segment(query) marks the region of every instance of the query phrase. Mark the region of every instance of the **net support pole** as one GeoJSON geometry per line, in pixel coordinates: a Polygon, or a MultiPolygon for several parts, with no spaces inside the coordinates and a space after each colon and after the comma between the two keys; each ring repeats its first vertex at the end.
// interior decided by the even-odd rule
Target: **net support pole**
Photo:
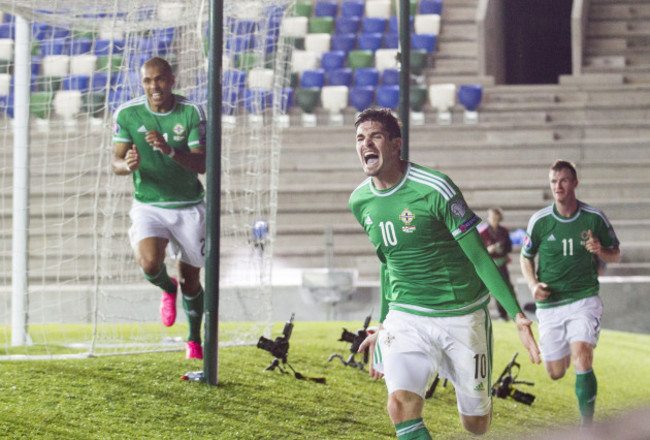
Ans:
{"type": "Polygon", "coordinates": [[[28,281],[27,277],[28,269],[27,262],[28,246],[29,208],[29,113],[31,76],[30,71],[30,46],[31,28],[28,22],[22,17],[16,16],[14,88],[14,146],[13,179],[12,247],[12,307],[11,346],[21,346],[27,344],[27,303],[28,281]]]}
{"type": "Polygon", "coordinates": [[[207,144],[206,182],[207,190],[206,223],[206,251],[204,317],[204,382],[214,386],[218,385],[218,339],[220,243],[221,183],[221,119],[222,89],[221,80],[223,41],[223,0],[210,0],[208,72],[207,144]]]}
{"type": "Polygon", "coordinates": [[[399,115],[402,122],[402,139],[401,158],[407,162],[409,159],[410,95],[410,37],[411,33],[410,24],[410,0],[399,0],[398,4],[399,20],[400,63],[399,80],[399,115]]]}

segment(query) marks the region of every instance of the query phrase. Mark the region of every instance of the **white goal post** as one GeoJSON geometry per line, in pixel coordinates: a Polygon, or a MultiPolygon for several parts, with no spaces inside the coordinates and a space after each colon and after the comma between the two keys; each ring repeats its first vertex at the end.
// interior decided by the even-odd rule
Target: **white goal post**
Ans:
{"type": "MultiPolygon", "coordinates": [[[[151,55],[168,59],[176,76],[175,91],[206,107],[208,102],[208,0],[163,1],[151,0],[59,0],[55,2],[0,0],[0,138],[5,147],[0,154],[0,359],[55,358],[183,349],[187,330],[182,311],[175,326],[166,329],[158,321],[159,290],[145,281],[134,259],[127,235],[133,187],[130,177],[116,176],[109,169],[112,155],[112,112],[118,105],[142,93],[138,69],[151,55]]],[[[234,0],[224,3],[221,150],[221,220],[219,345],[255,343],[261,334],[270,332],[271,308],[271,267],[275,234],[280,145],[290,91],[292,41],[279,35],[283,17],[291,13],[292,0],[234,0]]],[[[166,263],[174,274],[172,259],[166,263]]]]}

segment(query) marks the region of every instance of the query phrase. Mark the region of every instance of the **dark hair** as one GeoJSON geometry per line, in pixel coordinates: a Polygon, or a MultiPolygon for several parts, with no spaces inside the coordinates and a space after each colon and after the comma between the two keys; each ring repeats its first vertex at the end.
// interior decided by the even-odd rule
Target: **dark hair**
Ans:
{"type": "Polygon", "coordinates": [[[556,160],[551,167],[550,170],[555,171],[559,171],[563,169],[568,169],[571,173],[575,181],[576,179],[577,181],[577,173],[575,165],[572,162],[564,160],[556,160]]]}
{"type": "Polygon", "coordinates": [[[355,122],[355,129],[364,122],[371,121],[381,123],[383,127],[388,133],[390,139],[401,138],[401,123],[399,119],[393,115],[391,110],[387,108],[376,107],[372,107],[365,110],[358,115],[355,122]]]}
{"type": "Polygon", "coordinates": [[[170,64],[165,59],[158,57],[152,57],[143,64],[142,68],[149,67],[159,67],[162,74],[170,76],[173,76],[173,71],[170,64]]]}

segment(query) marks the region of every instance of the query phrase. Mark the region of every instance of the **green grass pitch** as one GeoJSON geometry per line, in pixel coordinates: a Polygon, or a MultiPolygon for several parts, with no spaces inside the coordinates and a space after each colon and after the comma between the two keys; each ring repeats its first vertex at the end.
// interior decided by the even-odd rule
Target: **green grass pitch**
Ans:
{"type": "MultiPolygon", "coordinates": [[[[269,353],[251,346],[221,348],[219,358],[219,386],[213,387],[200,383],[179,380],[184,373],[203,369],[202,361],[187,361],[181,352],[174,352],[50,361],[13,361],[0,363],[0,438],[15,439],[364,439],[394,439],[394,430],[385,409],[386,392],[383,382],[371,380],[366,373],[327,359],[332,352],[348,355],[349,344],[337,341],[343,327],[356,332],[361,322],[295,323],[288,360],[296,370],[306,376],[325,376],[327,385],[294,379],[277,371],[264,371],[272,359],[269,353]]],[[[564,379],[554,382],[546,377],[543,367],[530,364],[519,343],[513,323],[495,322],[494,381],[517,350],[522,368],[518,379],[536,382],[533,387],[518,385],[518,389],[536,394],[536,401],[530,407],[508,399],[494,399],[494,416],[490,432],[483,439],[518,438],[520,433],[578,424],[579,416],[573,388],[574,376],[571,370],[564,379]]],[[[603,330],[595,356],[595,371],[599,382],[596,421],[603,421],[650,403],[650,336],[603,330]]],[[[453,387],[439,387],[425,405],[425,422],[435,439],[468,439],[459,424],[453,387]]],[[[283,322],[274,327],[273,338],[280,334],[283,322]]]]}

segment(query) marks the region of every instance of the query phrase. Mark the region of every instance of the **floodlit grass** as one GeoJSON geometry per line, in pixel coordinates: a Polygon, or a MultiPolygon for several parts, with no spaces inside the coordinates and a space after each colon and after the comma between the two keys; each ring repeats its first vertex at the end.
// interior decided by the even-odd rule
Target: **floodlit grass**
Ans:
{"type": "MultiPolygon", "coordinates": [[[[354,332],[361,323],[315,323],[295,322],[288,362],[304,376],[326,377],[327,385],[294,379],[277,371],[263,371],[272,359],[270,354],[255,347],[225,347],[220,352],[219,373],[220,385],[216,387],[179,380],[184,372],[202,369],[202,361],[186,361],[181,352],[92,358],[82,360],[0,362],[0,438],[23,439],[394,439],[394,431],[385,410],[386,391],[383,382],[374,382],[362,371],[344,366],[336,360],[327,363],[328,356],[336,351],[347,357],[349,345],[338,341],[343,325],[354,332]]],[[[495,328],[494,380],[499,375],[516,350],[522,352],[517,359],[522,365],[519,379],[536,382],[534,387],[517,386],[538,396],[531,407],[509,400],[494,399],[494,417],[490,433],[482,438],[516,438],[519,433],[561,425],[575,425],[579,418],[573,387],[573,373],[556,383],[546,377],[543,367],[530,364],[518,341],[513,324],[497,322],[495,328]]],[[[599,381],[597,420],[603,420],[650,403],[650,336],[604,330],[597,350],[594,369],[599,381]]],[[[439,388],[425,406],[425,420],[435,439],[470,438],[459,426],[453,387],[439,388]]],[[[274,338],[282,330],[281,322],[275,327],[274,338]]]]}

